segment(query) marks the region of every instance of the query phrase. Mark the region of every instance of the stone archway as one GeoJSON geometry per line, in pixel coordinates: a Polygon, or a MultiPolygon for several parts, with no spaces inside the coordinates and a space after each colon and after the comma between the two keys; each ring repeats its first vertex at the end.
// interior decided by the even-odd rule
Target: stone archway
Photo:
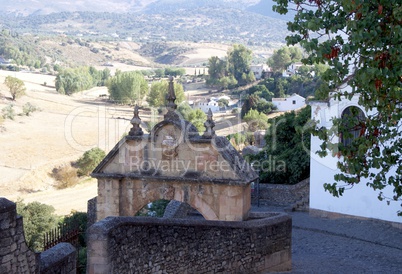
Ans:
{"type": "Polygon", "coordinates": [[[201,137],[193,124],[181,119],[175,112],[173,81],[169,83],[168,104],[168,111],[163,121],[153,127],[149,135],[144,135],[141,128],[138,107],[135,108],[134,116],[131,122],[133,126],[128,135],[121,140],[97,167],[91,175],[98,179],[97,221],[109,216],[132,216],[146,204],[152,201],[160,199],[175,200],[187,203],[196,209],[208,220],[240,221],[247,218],[251,205],[251,182],[257,179],[257,175],[239,153],[234,149],[226,138],[216,136],[213,130],[215,124],[210,110],[205,126],[207,130],[201,137]]]}
{"type": "Polygon", "coordinates": [[[219,220],[218,215],[216,212],[216,207],[211,209],[211,205],[204,200],[204,196],[194,192],[194,189],[200,188],[200,186],[192,187],[187,184],[178,183],[172,182],[168,183],[164,183],[148,181],[145,183],[141,180],[123,180],[119,182],[119,187],[126,195],[120,196],[119,207],[119,213],[114,215],[131,216],[135,216],[139,210],[151,202],[162,199],[167,200],[174,200],[188,204],[195,209],[207,220],[219,220]],[[133,194],[137,192],[137,196],[133,194]]]}

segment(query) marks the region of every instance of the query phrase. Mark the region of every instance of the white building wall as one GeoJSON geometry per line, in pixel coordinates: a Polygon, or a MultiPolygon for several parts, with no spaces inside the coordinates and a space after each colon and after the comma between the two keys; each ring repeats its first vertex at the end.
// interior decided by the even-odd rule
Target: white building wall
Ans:
{"type": "Polygon", "coordinates": [[[289,111],[293,110],[298,109],[305,105],[305,98],[302,98],[304,97],[297,95],[295,95],[290,97],[284,98],[274,98],[272,101],[272,103],[276,106],[278,111],[289,111]]]}
{"type": "Polygon", "coordinates": [[[204,102],[196,102],[194,105],[194,109],[200,109],[207,114],[210,108],[213,113],[217,112],[221,111],[220,110],[218,102],[212,101],[214,102],[208,102],[210,103],[204,102]]]}
{"type": "Polygon", "coordinates": [[[260,80],[262,77],[263,73],[269,70],[269,68],[268,66],[264,64],[259,64],[261,65],[254,65],[250,66],[250,70],[253,72],[256,79],[256,80],[260,80]]]}
{"type": "MultiPolygon", "coordinates": [[[[366,185],[367,181],[362,179],[360,183],[345,191],[343,195],[338,198],[325,191],[323,187],[324,183],[335,183],[334,176],[340,172],[337,168],[337,162],[342,159],[335,156],[329,155],[323,158],[319,157],[315,152],[319,150],[322,141],[312,135],[311,140],[310,195],[310,209],[325,211],[362,217],[379,219],[387,221],[402,223],[402,217],[397,217],[397,211],[401,210],[401,202],[391,201],[390,205],[387,205],[386,201],[379,201],[377,197],[380,191],[375,191],[366,185]]],[[[332,126],[331,117],[339,117],[345,108],[351,106],[358,106],[358,98],[354,97],[351,101],[346,100],[338,101],[332,100],[328,103],[311,103],[312,118],[319,122],[319,127],[322,126],[329,128],[332,126]]],[[[392,188],[389,187],[381,191],[388,197],[392,197],[392,188]]],[[[338,138],[338,136],[333,136],[333,138],[338,138]]],[[[337,184],[342,185],[342,181],[337,184]]]]}

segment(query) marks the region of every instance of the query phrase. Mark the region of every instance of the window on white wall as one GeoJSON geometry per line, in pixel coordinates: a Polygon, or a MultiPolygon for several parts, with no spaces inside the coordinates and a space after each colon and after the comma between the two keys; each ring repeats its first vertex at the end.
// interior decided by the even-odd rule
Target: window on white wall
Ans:
{"type": "Polygon", "coordinates": [[[366,118],[363,111],[358,107],[354,106],[350,106],[345,109],[342,113],[341,117],[343,122],[341,126],[342,128],[340,133],[341,143],[346,146],[350,145],[354,139],[364,134],[365,129],[364,122],[366,118]]]}

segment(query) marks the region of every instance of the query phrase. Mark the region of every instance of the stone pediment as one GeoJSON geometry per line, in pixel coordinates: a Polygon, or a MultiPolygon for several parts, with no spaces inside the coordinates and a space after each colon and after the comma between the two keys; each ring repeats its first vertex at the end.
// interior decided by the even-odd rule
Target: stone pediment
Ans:
{"type": "Polygon", "coordinates": [[[256,179],[257,175],[250,166],[232,146],[227,138],[214,136],[210,138],[199,135],[195,127],[187,121],[178,119],[170,120],[165,120],[154,126],[150,134],[137,136],[126,136],[115,146],[93,172],[92,176],[96,178],[145,178],[150,177],[154,180],[198,181],[204,181],[227,184],[247,184],[256,179]]]}

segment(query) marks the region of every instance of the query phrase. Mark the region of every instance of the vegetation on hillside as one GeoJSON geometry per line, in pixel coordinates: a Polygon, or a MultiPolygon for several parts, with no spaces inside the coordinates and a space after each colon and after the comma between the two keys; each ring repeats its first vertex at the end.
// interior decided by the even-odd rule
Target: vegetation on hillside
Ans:
{"type": "Polygon", "coordinates": [[[38,202],[33,202],[26,204],[20,199],[17,203],[17,214],[23,217],[25,239],[27,244],[30,249],[37,251],[43,251],[43,233],[49,231],[57,226],[59,219],[59,217],[54,214],[55,210],[53,206],[42,204],[38,202]]]}
{"type": "Polygon", "coordinates": [[[8,29],[2,29],[0,33],[0,56],[7,60],[10,59],[12,60],[12,65],[32,67],[37,69],[42,68],[45,64],[45,55],[40,49],[37,44],[38,40],[37,38],[33,39],[30,37],[26,37],[15,31],[11,31],[8,29]]]}
{"type": "Polygon", "coordinates": [[[267,63],[271,68],[274,72],[281,72],[287,68],[291,63],[300,62],[302,58],[302,53],[299,47],[291,47],[285,46],[275,51],[274,51],[273,55],[269,58],[268,59],[267,63]]]}
{"type": "MultiPolygon", "coordinates": [[[[162,107],[166,105],[166,95],[168,90],[169,82],[165,80],[154,82],[153,82],[151,86],[149,94],[147,97],[147,101],[151,107],[159,108],[162,107]]],[[[178,104],[182,103],[185,99],[184,90],[182,85],[178,83],[174,82],[174,89],[176,97],[175,103],[178,104]]]]}
{"type": "Polygon", "coordinates": [[[107,67],[103,71],[99,71],[92,67],[80,67],[76,68],[72,68],[60,69],[55,82],[56,86],[56,90],[61,94],[71,95],[71,94],[92,88],[92,87],[105,85],[110,76],[110,71],[107,67]]]}
{"type": "Polygon", "coordinates": [[[141,73],[132,71],[126,72],[117,71],[113,77],[111,77],[107,84],[108,90],[110,95],[110,99],[118,103],[124,104],[131,103],[129,104],[137,103],[141,104],[142,101],[149,91],[148,87],[148,83],[144,77],[141,73]]]}
{"type": "Polygon", "coordinates": [[[262,183],[287,184],[295,184],[309,177],[310,171],[310,158],[309,154],[310,148],[310,132],[304,130],[304,127],[309,120],[311,115],[311,107],[307,106],[298,112],[293,111],[268,120],[269,126],[265,136],[266,144],[262,152],[254,156],[250,156],[250,161],[254,166],[260,170],[260,178],[262,183]]]}
{"type": "Polygon", "coordinates": [[[106,155],[104,151],[102,149],[98,148],[92,148],[84,153],[77,161],[76,164],[78,168],[78,175],[83,176],[83,175],[88,176],[96,167],[103,159],[106,155]]]}
{"type": "Polygon", "coordinates": [[[208,72],[209,76],[207,80],[208,85],[226,89],[227,88],[232,88],[239,85],[244,85],[251,82],[256,81],[253,73],[250,69],[252,58],[252,51],[248,49],[243,45],[235,44],[228,52],[226,57],[222,59],[216,56],[209,58],[208,63],[208,72]]]}
{"type": "Polygon", "coordinates": [[[158,40],[175,41],[204,41],[251,44],[263,46],[269,43],[283,43],[286,33],[286,21],[270,18],[257,14],[232,8],[200,7],[201,8],[181,9],[173,11],[165,10],[154,13],[148,13],[135,16],[130,13],[90,12],[63,12],[44,15],[14,16],[10,14],[0,14],[0,18],[4,26],[10,29],[19,29],[23,33],[46,34],[44,35],[54,34],[59,35],[58,30],[62,29],[66,35],[75,37],[79,34],[94,38],[115,39],[112,35],[118,33],[119,37],[123,39],[129,37],[138,42],[146,42],[158,40]],[[88,28],[83,30],[83,24],[88,28]]]}

